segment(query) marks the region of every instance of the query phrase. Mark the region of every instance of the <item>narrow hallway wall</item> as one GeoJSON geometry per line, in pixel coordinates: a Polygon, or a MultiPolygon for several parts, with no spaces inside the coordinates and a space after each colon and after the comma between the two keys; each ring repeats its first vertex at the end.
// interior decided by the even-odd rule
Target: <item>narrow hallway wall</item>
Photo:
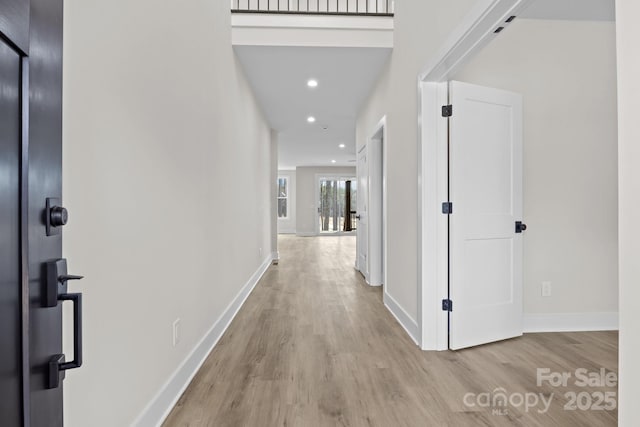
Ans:
{"type": "MultiPolygon", "coordinates": [[[[84,367],[68,373],[65,383],[66,425],[70,427],[107,427],[131,425],[193,351],[261,267],[268,265],[272,255],[274,157],[269,129],[255,101],[231,47],[229,2],[195,0],[187,2],[66,0],[65,5],[64,146],[64,196],[71,218],[65,230],[64,251],[72,271],[87,277],[72,289],[84,292],[84,367]],[[173,346],[173,322],[180,318],[179,341],[173,346]]],[[[65,345],[70,355],[69,336],[65,345]]]]}

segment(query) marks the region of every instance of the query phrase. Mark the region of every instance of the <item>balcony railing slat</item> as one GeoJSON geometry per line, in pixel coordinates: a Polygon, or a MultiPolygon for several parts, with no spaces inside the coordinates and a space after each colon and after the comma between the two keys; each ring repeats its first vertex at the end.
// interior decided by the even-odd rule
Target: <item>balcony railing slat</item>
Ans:
{"type": "Polygon", "coordinates": [[[247,0],[244,2],[241,0],[231,0],[231,12],[237,13],[309,14],[328,15],[356,15],[361,16],[365,15],[378,16],[393,16],[392,4],[389,0],[365,0],[364,11],[362,11],[360,4],[360,0],[335,0],[335,12],[333,9],[331,0],[322,0],[324,2],[321,7],[321,0],[316,0],[315,3],[311,0],[275,0],[276,4],[273,8],[270,0],[266,0],[266,2],[259,0],[247,0]],[[375,1],[375,8],[368,3],[375,1]],[[282,1],[286,1],[286,8],[282,6],[282,1]],[[306,1],[306,8],[303,6],[306,1]]]}

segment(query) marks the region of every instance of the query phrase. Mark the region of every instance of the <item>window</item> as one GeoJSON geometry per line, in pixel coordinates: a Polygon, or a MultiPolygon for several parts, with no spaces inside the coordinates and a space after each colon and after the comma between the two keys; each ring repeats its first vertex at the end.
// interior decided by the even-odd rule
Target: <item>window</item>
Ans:
{"type": "Polygon", "coordinates": [[[288,200],[289,196],[288,177],[278,177],[277,185],[278,189],[277,202],[278,218],[285,219],[289,217],[288,210],[288,200]]]}

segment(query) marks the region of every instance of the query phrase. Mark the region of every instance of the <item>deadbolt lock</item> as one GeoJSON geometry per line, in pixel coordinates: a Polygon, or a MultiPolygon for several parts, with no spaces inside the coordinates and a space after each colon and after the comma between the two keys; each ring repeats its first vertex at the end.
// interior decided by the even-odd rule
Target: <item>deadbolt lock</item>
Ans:
{"type": "Polygon", "coordinates": [[[60,228],[67,224],[69,216],[67,209],[61,206],[61,200],[57,198],[47,198],[46,201],[45,215],[46,235],[51,236],[60,234],[60,228]]]}

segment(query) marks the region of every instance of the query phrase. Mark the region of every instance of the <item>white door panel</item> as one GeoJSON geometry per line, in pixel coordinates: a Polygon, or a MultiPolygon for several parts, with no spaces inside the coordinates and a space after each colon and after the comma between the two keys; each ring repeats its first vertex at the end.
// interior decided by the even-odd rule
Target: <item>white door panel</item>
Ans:
{"type": "Polygon", "coordinates": [[[358,154],[357,169],[358,182],[357,215],[359,218],[357,222],[357,269],[364,275],[365,279],[369,280],[368,245],[368,214],[369,192],[368,162],[367,155],[367,146],[363,146],[358,154]]]}
{"type": "Polygon", "coordinates": [[[453,204],[453,213],[450,217],[450,296],[454,306],[450,316],[450,348],[458,349],[522,335],[522,286],[523,278],[522,265],[523,247],[522,234],[515,233],[515,222],[522,220],[522,98],[520,94],[458,82],[450,82],[450,100],[453,107],[453,115],[450,119],[450,200],[453,204]]]}

